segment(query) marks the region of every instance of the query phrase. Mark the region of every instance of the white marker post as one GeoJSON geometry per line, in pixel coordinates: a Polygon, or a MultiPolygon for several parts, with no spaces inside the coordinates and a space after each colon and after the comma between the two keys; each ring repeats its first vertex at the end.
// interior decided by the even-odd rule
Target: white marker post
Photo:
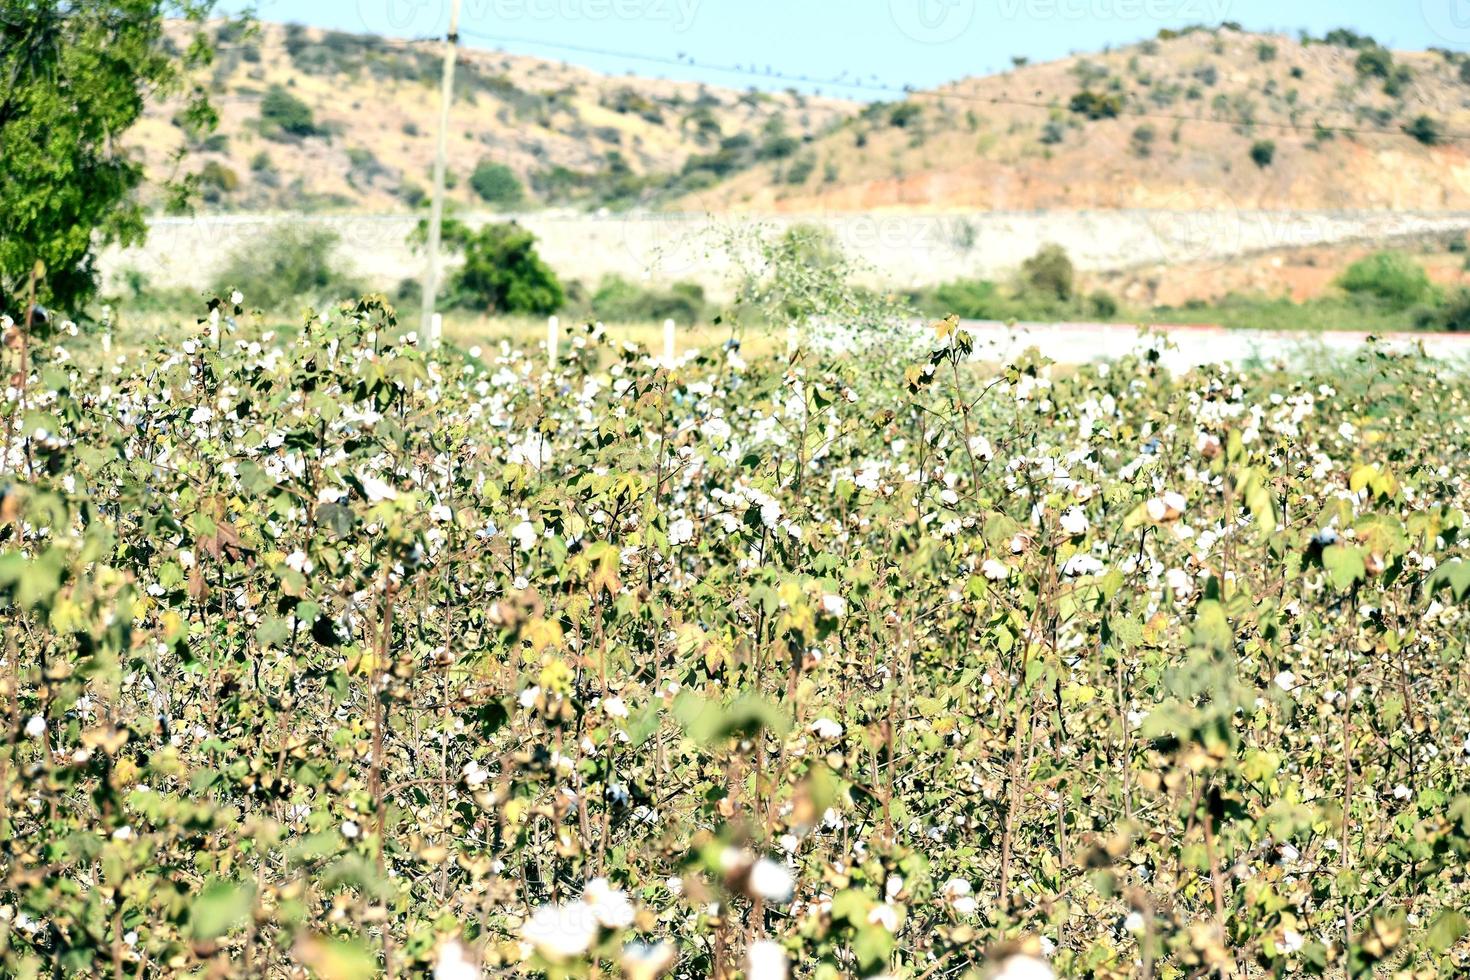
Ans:
{"type": "Polygon", "coordinates": [[[676,325],[674,319],[670,318],[664,321],[663,328],[664,350],[664,366],[670,370],[674,367],[675,359],[676,325]]]}
{"type": "Polygon", "coordinates": [[[430,317],[429,336],[427,339],[428,346],[430,350],[434,350],[439,347],[442,339],[442,326],[443,318],[441,313],[435,312],[430,317]]]}
{"type": "Polygon", "coordinates": [[[557,365],[558,359],[559,333],[559,318],[553,315],[548,318],[547,329],[547,339],[546,343],[547,349],[548,369],[554,371],[557,365]]]}

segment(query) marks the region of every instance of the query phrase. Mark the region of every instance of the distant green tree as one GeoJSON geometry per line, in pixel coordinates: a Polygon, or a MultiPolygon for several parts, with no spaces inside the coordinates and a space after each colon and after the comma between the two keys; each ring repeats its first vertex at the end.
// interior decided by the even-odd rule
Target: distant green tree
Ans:
{"type": "Polygon", "coordinates": [[[513,206],[522,203],[524,199],[524,188],[516,174],[506,165],[489,161],[480,161],[469,178],[471,187],[481,199],[490,204],[506,206],[513,206]]]}
{"type": "Polygon", "coordinates": [[[1252,160],[1258,167],[1263,168],[1273,165],[1276,149],[1275,141],[1263,140],[1254,143],[1251,148],[1250,154],[1252,160]]]}
{"type": "MultiPolygon", "coordinates": [[[[464,264],[449,277],[447,293],[448,305],[502,313],[551,314],[561,308],[566,300],[565,291],[557,276],[535,251],[535,235],[514,222],[486,224],[477,231],[452,217],[443,223],[442,240],[447,250],[464,252],[464,264]]],[[[425,237],[426,224],[421,221],[411,240],[421,243],[425,237]]]]}
{"type": "Polygon", "coordinates": [[[1061,245],[1049,244],[1041,247],[1037,253],[1023,262],[1021,270],[1022,279],[1029,288],[1037,293],[1063,301],[1072,299],[1075,283],[1075,268],[1066,250],[1061,245]]]}
{"type": "MultiPolygon", "coordinates": [[[[6,0],[0,4],[0,305],[23,294],[38,260],[46,270],[38,290],[42,301],[75,310],[96,293],[95,248],[108,243],[133,244],[146,237],[144,214],[137,192],[143,180],[143,166],[120,137],[138,121],[147,98],[184,93],[185,108],[177,120],[195,137],[213,129],[217,121],[203,88],[186,86],[186,71],[209,63],[212,51],[201,31],[181,54],[165,34],[165,19],[179,17],[201,24],[213,0],[6,0]]],[[[185,178],[167,184],[173,206],[185,206],[197,179],[185,178]]]]}

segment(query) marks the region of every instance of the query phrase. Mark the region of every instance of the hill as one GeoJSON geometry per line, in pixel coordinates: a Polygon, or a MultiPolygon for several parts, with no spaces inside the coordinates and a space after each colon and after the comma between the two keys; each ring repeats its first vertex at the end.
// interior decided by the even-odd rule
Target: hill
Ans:
{"type": "MultiPolygon", "coordinates": [[[[172,173],[174,151],[188,148],[187,169],[199,173],[206,211],[317,210],[399,211],[418,205],[431,183],[442,46],[263,22],[248,33],[229,25],[211,26],[218,54],[208,83],[221,118],[217,132],[193,141],[177,123],[177,102],[155,103],[129,138],[155,177],[172,173]]],[[[466,205],[514,205],[517,192],[530,204],[618,207],[661,194],[687,192],[764,159],[790,156],[814,136],[851,115],[854,104],[792,93],[743,92],[698,84],[611,76],[538,58],[462,49],[448,146],[450,197],[466,205]]],[[[185,41],[185,27],[175,25],[178,44],[185,41]]]]}
{"type": "Polygon", "coordinates": [[[1230,28],[1171,33],[1128,47],[966,80],[898,102],[872,104],[788,160],[763,163],[676,203],[681,209],[779,212],[978,209],[985,210],[1156,208],[1175,209],[1462,209],[1470,206],[1470,155],[1453,134],[1470,132],[1470,57],[1452,52],[1394,52],[1350,31],[1335,31],[1319,41],[1250,33],[1230,28]]]}

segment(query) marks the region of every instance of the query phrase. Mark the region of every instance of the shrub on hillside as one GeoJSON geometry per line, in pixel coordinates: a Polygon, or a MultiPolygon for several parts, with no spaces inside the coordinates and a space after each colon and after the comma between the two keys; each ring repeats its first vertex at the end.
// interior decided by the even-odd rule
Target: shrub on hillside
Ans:
{"type": "Polygon", "coordinates": [[[1080,114],[1091,120],[1098,120],[1117,117],[1122,112],[1122,96],[1117,93],[1100,93],[1089,90],[1083,90],[1072,97],[1068,105],[1072,112],[1080,114]]]}
{"type": "Polygon", "coordinates": [[[1405,309],[1433,298],[1436,293],[1424,269],[1401,252],[1381,252],[1352,263],[1339,279],[1337,284],[1351,295],[1362,297],[1370,297],[1388,304],[1397,309],[1405,309]]]}
{"type": "Polygon", "coordinates": [[[1272,165],[1275,157],[1276,145],[1274,141],[1268,140],[1255,141],[1250,150],[1250,158],[1258,167],[1263,169],[1272,165]]]}
{"type": "Polygon", "coordinates": [[[306,138],[318,135],[322,132],[316,123],[311,107],[278,84],[270,88],[263,99],[260,108],[261,133],[268,138],[279,139],[286,137],[306,138]]]}
{"type": "Polygon", "coordinates": [[[1403,127],[1406,133],[1425,146],[1437,146],[1443,141],[1443,131],[1439,122],[1429,115],[1421,114],[1403,127]]]}
{"type": "Polygon", "coordinates": [[[470,186],[482,200],[489,204],[509,207],[521,204],[524,199],[524,188],[520,180],[512,170],[506,165],[486,160],[481,160],[469,178],[470,186]]]}
{"type": "Polygon", "coordinates": [[[340,239],[333,231],[297,224],[280,226],[230,253],[219,274],[214,277],[215,291],[223,296],[238,288],[249,306],[276,313],[294,312],[292,306],[321,305],[360,292],[361,288],[337,262],[335,253],[340,239]]]}

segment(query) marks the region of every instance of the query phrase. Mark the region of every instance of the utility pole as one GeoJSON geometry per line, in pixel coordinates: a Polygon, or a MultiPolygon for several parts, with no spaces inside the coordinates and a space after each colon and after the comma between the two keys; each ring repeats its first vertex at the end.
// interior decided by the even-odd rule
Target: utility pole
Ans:
{"type": "Polygon", "coordinates": [[[443,205],[450,110],[453,96],[453,80],[456,57],[460,0],[452,0],[447,34],[445,38],[439,126],[433,174],[433,185],[427,244],[427,260],[422,291],[421,334],[425,337],[430,348],[438,347],[440,341],[439,324],[435,319],[438,282],[438,262],[442,231],[443,205]]]}

